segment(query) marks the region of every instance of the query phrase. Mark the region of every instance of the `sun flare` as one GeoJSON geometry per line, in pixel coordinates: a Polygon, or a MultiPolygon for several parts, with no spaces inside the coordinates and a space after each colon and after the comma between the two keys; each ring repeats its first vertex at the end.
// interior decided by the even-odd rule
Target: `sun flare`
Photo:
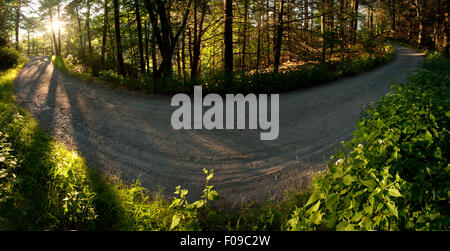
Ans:
{"type": "Polygon", "coordinates": [[[54,21],[51,24],[47,24],[46,26],[46,30],[49,32],[51,32],[53,27],[53,31],[57,32],[59,28],[62,32],[64,27],[64,26],[63,22],[62,22],[58,20],[52,20],[54,21]]]}

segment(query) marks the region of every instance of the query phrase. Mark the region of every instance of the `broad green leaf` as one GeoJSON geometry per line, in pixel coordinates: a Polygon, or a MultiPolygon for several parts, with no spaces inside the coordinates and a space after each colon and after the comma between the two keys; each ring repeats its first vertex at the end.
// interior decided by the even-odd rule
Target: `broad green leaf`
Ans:
{"type": "Polygon", "coordinates": [[[397,208],[393,202],[389,202],[388,201],[387,206],[391,213],[395,215],[397,218],[398,216],[398,212],[397,208]]]}
{"type": "Polygon", "coordinates": [[[310,218],[311,222],[316,225],[319,225],[322,220],[322,213],[319,212],[321,211],[315,211],[310,218]]]}
{"type": "Polygon", "coordinates": [[[174,215],[172,219],[172,224],[171,222],[170,230],[174,229],[179,223],[181,218],[180,217],[179,215],[174,215]]]}
{"type": "Polygon", "coordinates": [[[208,199],[211,200],[219,200],[220,198],[220,197],[217,191],[215,190],[211,190],[208,194],[208,199]]]}
{"type": "Polygon", "coordinates": [[[326,206],[329,211],[334,211],[334,209],[336,205],[336,203],[339,199],[339,195],[332,193],[334,194],[329,195],[326,202],[326,206]]]}
{"type": "Polygon", "coordinates": [[[320,194],[319,192],[316,192],[312,193],[312,194],[309,199],[305,206],[307,206],[315,202],[320,199],[320,194]]]}
{"type": "Polygon", "coordinates": [[[401,193],[399,192],[397,188],[393,187],[388,189],[388,193],[390,196],[397,197],[402,197],[401,193]]]}
{"type": "Polygon", "coordinates": [[[343,178],[343,183],[346,185],[351,185],[352,182],[356,180],[352,177],[353,176],[347,174],[347,176],[346,174],[343,178]]]}
{"type": "Polygon", "coordinates": [[[339,231],[352,231],[354,230],[354,226],[351,224],[347,222],[343,221],[341,222],[336,226],[336,230],[339,231]]]}
{"type": "Polygon", "coordinates": [[[321,203],[319,202],[321,201],[317,201],[317,203],[309,209],[308,210],[308,211],[306,212],[311,213],[318,211],[321,203]]]}

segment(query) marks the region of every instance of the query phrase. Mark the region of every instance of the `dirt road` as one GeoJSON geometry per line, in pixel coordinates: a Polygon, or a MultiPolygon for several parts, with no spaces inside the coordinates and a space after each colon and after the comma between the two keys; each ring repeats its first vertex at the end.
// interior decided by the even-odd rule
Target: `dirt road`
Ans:
{"type": "Polygon", "coordinates": [[[288,93],[280,95],[280,137],[274,141],[259,141],[260,130],[173,130],[171,124],[171,115],[175,108],[170,106],[170,97],[164,97],[120,92],[75,80],[55,69],[48,58],[32,57],[15,81],[16,102],[33,114],[48,133],[72,149],[78,150],[91,167],[99,168],[104,173],[117,175],[127,183],[139,179],[143,185],[155,191],[162,187],[167,195],[171,195],[177,185],[187,188],[197,199],[204,186],[203,168],[214,169],[216,173],[212,183],[222,197],[230,201],[237,202],[280,198],[285,190],[307,184],[315,172],[326,169],[326,161],[343,140],[349,140],[359,118],[363,106],[377,100],[388,92],[388,88],[394,79],[401,81],[419,67],[423,59],[420,54],[411,49],[398,46],[395,59],[388,64],[366,73],[318,87],[288,93]]]}

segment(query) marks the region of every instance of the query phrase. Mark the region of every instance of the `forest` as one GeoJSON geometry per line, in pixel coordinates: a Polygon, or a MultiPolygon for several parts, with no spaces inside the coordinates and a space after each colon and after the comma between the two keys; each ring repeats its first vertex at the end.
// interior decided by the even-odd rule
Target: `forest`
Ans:
{"type": "MultiPolygon", "coordinates": [[[[2,1],[1,12],[2,45],[7,42],[30,55],[53,55],[64,58],[65,65],[70,71],[85,74],[111,82],[127,84],[132,88],[147,89],[156,92],[190,91],[193,83],[214,86],[221,85],[226,75],[256,75],[265,78],[264,73],[275,73],[301,69],[311,65],[325,64],[334,71],[356,71],[359,69],[346,69],[343,63],[369,55],[377,55],[384,53],[379,47],[384,38],[390,38],[410,42],[421,48],[429,48],[449,53],[448,2],[441,0],[374,0],[370,1],[358,0],[315,0],[219,1],[194,0],[178,1],[122,1],[42,0],[38,1],[16,0],[2,1]]],[[[241,84],[253,91],[259,91],[265,83],[257,84],[250,81],[241,84]]]]}
{"type": "MultiPolygon", "coordinates": [[[[91,231],[394,231],[448,231],[450,227],[450,88],[449,1],[443,0],[23,0],[0,0],[0,231],[91,231]],[[227,129],[203,125],[201,115],[198,124],[175,127],[171,121],[171,95],[194,96],[194,114],[203,115],[203,106],[218,105],[209,98],[231,93],[242,96],[257,95],[276,95],[276,109],[258,113],[262,132],[268,129],[268,113],[276,125],[276,138],[265,141],[244,121],[226,120],[227,129]]],[[[256,109],[249,108],[250,116],[257,118],[256,109]]],[[[298,238],[289,238],[293,245],[298,245],[298,238]]]]}

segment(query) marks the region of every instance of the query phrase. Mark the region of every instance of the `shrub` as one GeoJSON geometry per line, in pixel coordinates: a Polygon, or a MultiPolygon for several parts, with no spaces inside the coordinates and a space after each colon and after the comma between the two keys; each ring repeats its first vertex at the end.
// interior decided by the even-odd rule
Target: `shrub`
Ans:
{"type": "Polygon", "coordinates": [[[16,50],[12,48],[7,47],[4,47],[0,48],[0,71],[4,71],[8,69],[13,68],[19,64],[25,61],[24,57],[16,50]]]}

